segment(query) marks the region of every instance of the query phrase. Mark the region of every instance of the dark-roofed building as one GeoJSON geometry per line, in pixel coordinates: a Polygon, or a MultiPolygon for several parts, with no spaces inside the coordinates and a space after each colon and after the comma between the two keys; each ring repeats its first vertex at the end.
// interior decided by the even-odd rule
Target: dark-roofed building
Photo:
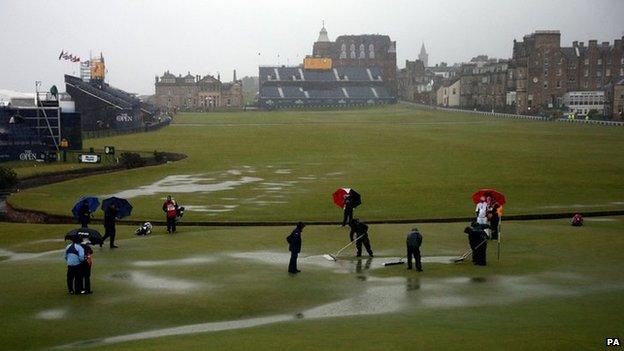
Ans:
{"type": "Polygon", "coordinates": [[[609,118],[616,120],[620,120],[624,119],[624,75],[613,78],[611,81],[605,88],[605,115],[609,118]]]}
{"type": "Polygon", "coordinates": [[[375,67],[381,71],[383,80],[389,92],[395,96],[397,92],[397,83],[396,76],[397,72],[396,49],[396,42],[391,40],[388,35],[373,34],[355,35],[344,35],[338,36],[334,42],[330,41],[324,25],[319,34],[319,39],[313,44],[313,56],[331,58],[333,63],[333,67],[355,67],[370,68],[375,67]]]}
{"type": "Polygon", "coordinates": [[[523,114],[536,114],[543,110],[562,106],[562,98],[565,93],[571,91],[591,91],[602,90],[615,76],[624,75],[624,50],[623,39],[616,39],[612,45],[608,42],[599,43],[595,40],[590,40],[586,47],[583,42],[574,41],[572,47],[561,47],[560,42],[561,35],[559,31],[537,31],[524,37],[522,41],[514,41],[512,61],[510,65],[515,82],[516,100],[516,112],[523,114]]]}
{"type": "Polygon", "coordinates": [[[462,64],[460,70],[461,89],[460,96],[460,107],[489,111],[498,111],[502,112],[506,111],[507,105],[507,92],[513,88],[513,82],[510,78],[508,69],[509,61],[501,59],[489,58],[485,55],[481,55],[472,59],[470,62],[462,64]]]}
{"type": "Polygon", "coordinates": [[[155,77],[155,102],[157,106],[169,110],[196,111],[205,111],[214,108],[234,108],[243,106],[243,101],[242,82],[236,79],[236,72],[234,70],[233,81],[228,83],[222,83],[219,76],[215,77],[211,75],[202,76],[200,75],[192,75],[189,71],[186,76],[180,75],[176,76],[167,71],[161,77],[155,77]]]}

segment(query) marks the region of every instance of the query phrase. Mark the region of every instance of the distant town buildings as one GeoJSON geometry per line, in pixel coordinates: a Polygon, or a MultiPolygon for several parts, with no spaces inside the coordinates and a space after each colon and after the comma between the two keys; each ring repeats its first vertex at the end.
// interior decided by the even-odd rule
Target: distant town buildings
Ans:
{"type": "Polygon", "coordinates": [[[163,75],[155,78],[155,102],[157,106],[172,110],[184,110],[188,111],[201,110],[208,110],[214,108],[234,108],[243,106],[243,97],[242,82],[236,78],[236,71],[234,71],[233,77],[233,81],[229,83],[222,83],[219,76],[215,77],[211,75],[202,76],[198,75],[192,75],[189,71],[186,76],[180,75],[176,76],[167,70],[163,75]]]}
{"type": "Polygon", "coordinates": [[[535,114],[542,111],[563,106],[563,97],[566,92],[577,91],[601,91],[615,79],[620,76],[624,76],[624,48],[622,39],[616,39],[612,45],[608,42],[599,43],[595,40],[590,40],[587,46],[582,42],[574,41],[571,47],[562,47],[560,41],[560,31],[537,31],[524,37],[522,41],[514,41],[513,54],[511,64],[517,103],[516,112],[522,114],[535,114]]]}

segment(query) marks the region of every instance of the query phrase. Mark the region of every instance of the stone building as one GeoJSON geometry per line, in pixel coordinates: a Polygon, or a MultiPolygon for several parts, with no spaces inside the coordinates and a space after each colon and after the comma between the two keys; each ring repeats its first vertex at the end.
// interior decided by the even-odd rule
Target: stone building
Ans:
{"type": "Polygon", "coordinates": [[[335,41],[331,42],[324,26],[323,26],[316,41],[313,46],[313,57],[327,57],[332,59],[333,67],[379,67],[382,72],[382,78],[391,94],[396,96],[397,92],[397,73],[396,50],[396,42],[391,40],[388,35],[371,34],[359,35],[346,35],[338,36],[335,41]]]}
{"type": "Polygon", "coordinates": [[[611,81],[605,88],[605,116],[611,119],[618,120],[624,119],[624,76],[618,76],[611,81]]]}
{"type": "Polygon", "coordinates": [[[437,91],[436,102],[437,105],[445,107],[456,107],[460,106],[460,102],[461,80],[458,78],[453,81],[450,81],[448,85],[440,87],[437,91]]]}
{"type": "Polygon", "coordinates": [[[215,77],[211,75],[202,76],[198,75],[192,75],[189,71],[186,76],[176,76],[167,71],[160,77],[155,77],[155,93],[154,100],[157,106],[162,108],[189,111],[199,111],[217,108],[241,107],[243,103],[242,81],[236,79],[236,71],[234,71],[233,81],[229,83],[222,83],[219,76],[215,77]]]}
{"type": "Polygon", "coordinates": [[[601,90],[616,76],[624,75],[624,50],[623,39],[616,39],[612,45],[608,42],[599,43],[595,40],[590,40],[587,46],[582,42],[574,41],[571,47],[561,47],[559,31],[537,31],[531,34],[524,36],[522,41],[514,41],[511,65],[517,101],[516,112],[522,114],[535,114],[541,111],[562,106],[562,98],[565,93],[571,91],[590,91],[601,90]]]}
{"type": "Polygon", "coordinates": [[[493,110],[498,111],[505,111],[507,104],[507,91],[513,89],[511,78],[513,74],[508,71],[509,62],[508,60],[489,58],[484,55],[473,58],[469,63],[463,63],[460,68],[460,79],[461,83],[460,102],[460,107],[489,111],[493,110]]]}
{"type": "Polygon", "coordinates": [[[400,69],[397,74],[398,95],[400,99],[408,101],[413,101],[421,103],[432,103],[435,101],[434,80],[434,75],[427,71],[423,61],[419,60],[410,61],[406,59],[405,68],[400,69]]]}

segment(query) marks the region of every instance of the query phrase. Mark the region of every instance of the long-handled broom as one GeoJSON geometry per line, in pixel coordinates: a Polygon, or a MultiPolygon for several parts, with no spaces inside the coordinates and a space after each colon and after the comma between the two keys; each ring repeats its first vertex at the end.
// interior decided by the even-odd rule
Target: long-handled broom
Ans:
{"type": "Polygon", "coordinates": [[[365,234],[361,234],[363,235],[358,236],[352,241],[348,244],[346,245],[334,254],[335,255],[329,254],[324,254],[323,257],[331,261],[337,261],[337,259],[340,254],[343,251],[354,243],[365,234]]]}
{"type": "MultiPolygon", "coordinates": [[[[458,258],[453,260],[454,263],[458,263],[463,261],[467,258],[472,255],[472,253],[473,249],[468,249],[470,250],[468,250],[458,258]]],[[[485,240],[484,240],[474,248],[474,250],[478,249],[479,247],[488,241],[487,237],[485,240]]]]}

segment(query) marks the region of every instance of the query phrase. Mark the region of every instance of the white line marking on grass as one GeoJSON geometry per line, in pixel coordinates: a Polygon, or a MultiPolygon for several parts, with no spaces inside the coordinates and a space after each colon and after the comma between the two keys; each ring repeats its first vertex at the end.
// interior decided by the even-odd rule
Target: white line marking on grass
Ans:
{"type": "Polygon", "coordinates": [[[19,261],[39,258],[45,256],[53,254],[60,254],[64,252],[64,249],[53,250],[49,251],[33,253],[20,253],[14,252],[0,248],[0,257],[7,257],[9,258],[0,262],[19,261]]]}

